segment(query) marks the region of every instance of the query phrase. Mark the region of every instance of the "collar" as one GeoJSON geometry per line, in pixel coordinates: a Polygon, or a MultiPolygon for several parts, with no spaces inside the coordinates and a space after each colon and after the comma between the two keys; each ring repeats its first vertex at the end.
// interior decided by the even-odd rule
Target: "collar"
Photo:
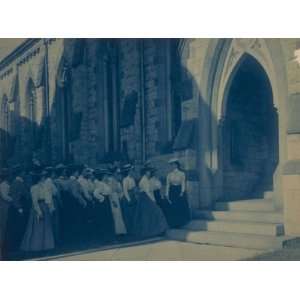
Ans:
{"type": "Polygon", "coordinates": [[[22,178],[18,176],[16,178],[17,181],[24,182],[23,178],[22,178]]]}

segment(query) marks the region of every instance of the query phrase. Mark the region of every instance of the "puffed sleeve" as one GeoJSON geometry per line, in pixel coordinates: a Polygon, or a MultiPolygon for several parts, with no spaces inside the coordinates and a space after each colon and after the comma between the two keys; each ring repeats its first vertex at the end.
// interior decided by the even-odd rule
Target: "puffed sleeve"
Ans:
{"type": "Polygon", "coordinates": [[[169,194],[170,182],[170,172],[167,176],[166,181],[166,198],[168,199],[169,198],[169,194]]]}
{"type": "Polygon", "coordinates": [[[38,215],[42,215],[42,211],[41,210],[38,202],[40,197],[40,192],[38,187],[37,186],[33,186],[31,189],[31,194],[32,204],[35,211],[38,215]]]}
{"type": "Polygon", "coordinates": [[[186,189],[186,176],[184,172],[182,172],[181,177],[181,193],[184,193],[186,189]]]}
{"type": "Polygon", "coordinates": [[[123,191],[124,195],[128,202],[129,201],[130,203],[131,199],[128,192],[128,187],[129,189],[128,182],[128,178],[124,178],[123,183],[123,191]]]}
{"type": "Polygon", "coordinates": [[[98,201],[103,202],[105,198],[104,199],[102,188],[99,187],[95,189],[93,193],[94,196],[98,201]]]}

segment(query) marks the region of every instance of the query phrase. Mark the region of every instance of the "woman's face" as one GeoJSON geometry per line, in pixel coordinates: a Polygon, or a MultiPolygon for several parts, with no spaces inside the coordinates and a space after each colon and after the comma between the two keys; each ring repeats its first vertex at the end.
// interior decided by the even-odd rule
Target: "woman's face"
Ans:
{"type": "Polygon", "coordinates": [[[177,168],[177,164],[176,163],[172,163],[171,166],[172,170],[178,169],[177,168]]]}

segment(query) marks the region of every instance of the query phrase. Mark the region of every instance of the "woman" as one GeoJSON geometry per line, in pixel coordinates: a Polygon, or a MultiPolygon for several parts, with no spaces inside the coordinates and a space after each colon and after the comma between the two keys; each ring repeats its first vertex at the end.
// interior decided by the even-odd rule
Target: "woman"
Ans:
{"type": "Polygon", "coordinates": [[[5,240],[7,224],[8,214],[9,208],[13,200],[9,194],[10,189],[9,180],[9,173],[8,169],[2,169],[0,172],[0,260],[2,260],[5,255],[4,254],[6,250],[5,240]]]}
{"type": "Polygon", "coordinates": [[[157,175],[157,169],[153,168],[152,167],[150,182],[150,189],[151,193],[153,193],[155,200],[158,206],[160,207],[164,214],[169,225],[171,225],[170,218],[170,209],[171,211],[170,203],[162,194],[162,184],[160,180],[157,175]]]}
{"type": "Polygon", "coordinates": [[[166,198],[171,202],[171,227],[179,227],[183,226],[189,222],[190,218],[190,212],[186,194],[186,180],[185,173],[180,170],[180,162],[176,159],[172,159],[168,162],[171,166],[172,170],[167,176],[166,194],[166,198]]]}
{"type": "Polygon", "coordinates": [[[65,185],[66,189],[64,194],[63,203],[61,210],[61,221],[62,240],[63,244],[69,246],[69,245],[74,246],[82,245],[82,243],[86,241],[87,236],[85,221],[86,223],[86,208],[87,204],[84,198],[82,189],[77,179],[78,179],[80,166],[72,165],[66,169],[66,174],[65,185]]]}
{"type": "Polygon", "coordinates": [[[121,170],[123,178],[122,182],[123,192],[123,197],[121,200],[121,205],[125,222],[126,228],[127,228],[127,232],[130,236],[134,234],[134,221],[136,213],[137,203],[137,189],[135,180],[133,176],[133,171],[134,167],[132,165],[128,164],[124,166],[123,166],[122,170],[121,170]]]}
{"type": "Polygon", "coordinates": [[[10,187],[9,193],[12,199],[9,209],[8,216],[7,228],[6,237],[6,249],[10,257],[11,258],[18,254],[17,252],[19,251],[21,242],[24,235],[25,230],[28,220],[31,206],[31,202],[29,188],[25,182],[25,173],[24,169],[20,166],[15,166],[13,169],[13,176],[14,178],[10,187]]]}
{"type": "Polygon", "coordinates": [[[121,184],[119,180],[122,178],[120,178],[121,172],[120,174],[120,169],[116,168],[112,168],[112,175],[108,177],[108,182],[111,189],[110,199],[115,228],[115,232],[117,236],[121,237],[121,236],[126,234],[127,232],[124,220],[120,203],[120,200],[123,195],[123,192],[121,184]]]}
{"type": "Polygon", "coordinates": [[[37,252],[50,250],[55,248],[53,227],[52,224],[52,217],[51,215],[54,211],[54,206],[51,202],[52,197],[47,196],[47,191],[44,184],[45,178],[43,174],[35,172],[36,173],[32,173],[32,180],[33,184],[30,191],[32,203],[32,207],[29,219],[25,233],[23,239],[21,246],[21,250],[27,252],[37,252]]]}
{"type": "Polygon", "coordinates": [[[142,177],[139,183],[139,187],[140,191],[137,203],[137,208],[135,220],[135,235],[140,238],[147,238],[156,236],[165,233],[168,227],[167,222],[163,213],[159,206],[156,203],[155,198],[151,190],[150,186],[151,168],[146,167],[142,169],[142,177]]]}
{"type": "Polygon", "coordinates": [[[110,202],[110,197],[112,192],[111,188],[109,184],[109,179],[108,179],[111,174],[109,171],[103,169],[101,170],[97,170],[93,173],[96,179],[94,183],[95,185],[95,189],[93,195],[95,199],[95,222],[94,224],[95,228],[95,232],[97,239],[100,235],[104,242],[110,242],[114,240],[115,236],[115,232],[113,216],[112,210],[110,202]]]}

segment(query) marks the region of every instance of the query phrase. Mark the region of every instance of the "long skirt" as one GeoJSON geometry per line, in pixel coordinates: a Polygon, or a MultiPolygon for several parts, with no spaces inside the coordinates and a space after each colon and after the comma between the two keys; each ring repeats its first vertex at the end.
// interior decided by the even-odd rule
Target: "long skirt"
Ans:
{"type": "Polygon", "coordinates": [[[108,242],[112,241],[114,239],[115,235],[115,231],[113,215],[111,206],[109,196],[105,196],[105,198],[103,202],[96,201],[95,206],[95,220],[94,224],[95,228],[95,233],[96,239],[101,241],[108,242]]]}
{"type": "Polygon", "coordinates": [[[160,190],[154,190],[154,196],[157,204],[161,209],[163,212],[169,226],[171,225],[171,214],[172,214],[171,210],[171,206],[167,199],[162,197],[161,194],[160,190]]]}
{"type": "Polygon", "coordinates": [[[5,247],[5,240],[7,223],[8,213],[9,204],[7,202],[3,201],[0,198],[0,260],[4,259],[3,258],[3,254],[5,247]]]}
{"type": "Polygon", "coordinates": [[[55,246],[54,235],[53,230],[51,214],[47,205],[44,201],[40,201],[39,205],[43,215],[41,219],[38,219],[35,211],[32,208],[29,218],[27,226],[23,240],[21,244],[21,250],[26,252],[52,250],[55,246]]]}
{"type": "Polygon", "coordinates": [[[17,208],[11,205],[8,211],[8,215],[7,226],[5,242],[6,244],[6,251],[10,254],[19,250],[21,245],[22,239],[25,233],[26,226],[28,222],[29,216],[29,211],[25,210],[21,213],[18,212],[17,208]]]}
{"type": "Polygon", "coordinates": [[[85,208],[83,208],[75,197],[66,193],[64,196],[63,201],[62,207],[60,212],[61,242],[64,246],[68,246],[81,243],[84,238],[85,214],[85,208]]]}
{"type": "Polygon", "coordinates": [[[112,193],[110,198],[112,211],[114,221],[115,233],[118,235],[126,234],[127,232],[123,216],[119,198],[118,193],[112,193]]]}
{"type": "Polygon", "coordinates": [[[134,235],[134,222],[136,214],[137,206],[137,202],[136,191],[133,189],[128,192],[131,200],[130,203],[124,196],[121,200],[121,204],[122,212],[124,219],[128,235],[134,235]]]}
{"type": "Polygon", "coordinates": [[[190,218],[190,212],[189,205],[187,199],[186,193],[184,193],[182,197],[181,194],[181,186],[179,185],[171,185],[169,191],[169,198],[172,204],[171,205],[171,215],[170,217],[171,227],[180,227],[185,225],[189,222],[190,218]]]}
{"type": "Polygon", "coordinates": [[[168,229],[168,225],[165,217],[162,211],[158,205],[150,199],[146,193],[141,192],[138,197],[136,213],[134,224],[134,234],[139,238],[147,238],[157,236],[164,233],[168,229]]]}

